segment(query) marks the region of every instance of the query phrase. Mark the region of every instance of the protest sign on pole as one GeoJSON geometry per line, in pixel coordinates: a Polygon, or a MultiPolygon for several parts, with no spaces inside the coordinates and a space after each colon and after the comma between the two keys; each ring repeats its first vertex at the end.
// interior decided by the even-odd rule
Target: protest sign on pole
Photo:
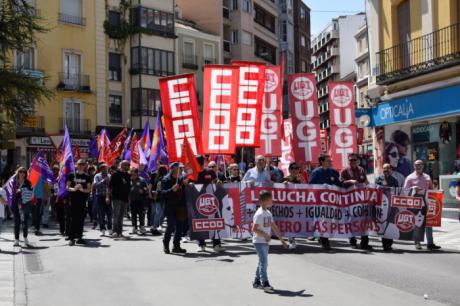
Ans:
{"type": "Polygon", "coordinates": [[[331,157],[335,168],[340,171],[348,166],[348,156],[350,153],[357,152],[357,129],[355,121],[355,108],[353,88],[353,82],[328,82],[328,88],[330,100],[329,104],[331,129],[331,157]]]}
{"type": "Polygon", "coordinates": [[[283,122],[283,137],[281,143],[282,154],[280,160],[280,165],[279,167],[283,172],[286,177],[289,173],[288,171],[289,165],[289,164],[295,161],[294,157],[292,144],[293,140],[292,129],[292,120],[290,119],[285,119],[283,122]]]}
{"type": "Polygon", "coordinates": [[[296,162],[302,163],[317,163],[317,159],[321,151],[320,131],[319,127],[318,106],[316,91],[316,82],[314,74],[308,73],[300,73],[298,74],[292,74],[288,75],[288,87],[291,113],[293,133],[293,150],[296,162]]]}
{"type": "Polygon", "coordinates": [[[266,64],[258,62],[232,61],[232,65],[239,67],[239,77],[238,100],[236,127],[236,145],[240,147],[260,147],[260,133],[263,97],[265,90],[265,74],[266,64]]]}
{"type": "Polygon", "coordinates": [[[225,65],[207,65],[204,67],[203,86],[203,150],[205,154],[234,154],[236,150],[236,124],[239,74],[239,68],[235,66],[225,65]]]}
{"type": "Polygon", "coordinates": [[[441,191],[429,191],[428,194],[428,205],[426,225],[428,227],[440,227],[441,225],[443,201],[443,192],[441,191]]]}
{"type": "Polygon", "coordinates": [[[274,156],[278,157],[282,155],[281,146],[281,142],[283,135],[282,125],[283,121],[282,113],[283,109],[282,91],[283,85],[281,82],[282,79],[280,66],[267,66],[265,73],[266,78],[265,81],[265,92],[262,107],[261,129],[260,134],[261,146],[255,149],[256,155],[261,155],[273,157],[274,156]]]}
{"type": "Polygon", "coordinates": [[[169,161],[179,161],[182,153],[182,145],[186,137],[195,155],[203,154],[201,134],[197,104],[197,96],[195,86],[194,78],[193,74],[185,74],[183,75],[178,75],[162,78],[159,81],[162,106],[165,129],[167,137],[167,145],[169,157],[169,161]]]}

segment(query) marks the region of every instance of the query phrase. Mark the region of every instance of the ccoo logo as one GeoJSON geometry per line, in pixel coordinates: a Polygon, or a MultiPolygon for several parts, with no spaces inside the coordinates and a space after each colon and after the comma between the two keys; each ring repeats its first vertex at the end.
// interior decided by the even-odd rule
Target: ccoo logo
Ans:
{"type": "Polygon", "coordinates": [[[309,79],[305,77],[297,77],[299,78],[295,78],[291,85],[291,92],[294,97],[300,100],[304,100],[308,99],[313,95],[314,89],[313,82],[309,79]]]}
{"type": "Polygon", "coordinates": [[[348,87],[344,85],[336,85],[332,90],[331,95],[331,99],[334,104],[338,107],[345,107],[349,105],[352,100],[352,92],[349,87],[348,87]]]}
{"type": "Polygon", "coordinates": [[[196,207],[198,211],[201,215],[208,216],[213,216],[217,212],[219,205],[218,199],[212,194],[208,194],[206,193],[199,196],[196,202],[196,207]]]}

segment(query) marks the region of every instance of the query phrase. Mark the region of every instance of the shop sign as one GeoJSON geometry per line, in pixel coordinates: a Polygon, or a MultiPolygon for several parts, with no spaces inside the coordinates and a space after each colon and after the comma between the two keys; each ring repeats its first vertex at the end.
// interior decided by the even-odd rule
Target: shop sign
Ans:
{"type": "Polygon", "coordinates": [[[435,129],[435,125],[423,125],[419,126],[416,126],[412,128],[412,140],[414,143],[425,142],[429,142],[430,140],[430,133],[433,133],[435,129]]]}
{"type": "Polygon", "coordinates": [[[42,146],[51,146],[53,145],[49,137],[45,137],[31,136],[33,137],[29,137],[29,145],[42,146]]]}

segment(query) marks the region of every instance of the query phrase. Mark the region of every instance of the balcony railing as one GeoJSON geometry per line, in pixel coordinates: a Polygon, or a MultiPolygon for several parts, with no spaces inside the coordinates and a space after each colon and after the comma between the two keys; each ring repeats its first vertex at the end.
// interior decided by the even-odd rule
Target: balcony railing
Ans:
{"type": "Polygon", "coordinates": [[[69,14],[59,13],[59,21],[65,23],[78,25],[85,26],[86,24],[86,19],[80,16],[68,15],[69,14]]]}
{"type": "Polygon", "coordinates": [[[460,30],[459,32],[460,22],[449,26],[398,45],[388,48],[376,53],[377,65],[377,84],[382,85],[394,83],[398,81],[406,79],[455,65],[460,64],[460,30]]]}
{"type": "Polygon", "coordinates": [[[217,60],[214,58],[203,58],[204,65],[205,64],[217,64],[217,60]]]}
{"type": "Polygon", "coordinates": [[[198,69],[197,58],[197,56],[193,55],[187,55],[183,54],[182,59],[182,67],[188,69],[194,69],[194,70],[198,69]]]}
{"type": "Polygon", "coordinates": [[[230,17],[229,8],[228,8],[224,6],[223,9],[223,17],[227,19],[231,18],[230,17]]]}
{"type": "Polygon", "coordinates": [[[89,75],[75,74],[64,73],[60,73],[59,76],[59,83],[57,87],[58,90],[70,91],[91,92],[90,81],[89,75]]]}
{"type": "Polygon", "coordinates": [[[147,109],[132,109],[131,114],[133,116],[142,116],[155,117],[157,114],[157,110],[147,109]]]}
{"type": "Polygon", "coordinates": [[[73,118],[61,118],[63,117],[59,118],[60,128],[61,126],[61,132],[64,132],[66,125],[70,134],[79,135],[89,135],[92,133],[91,128],[91,122],[89,119],[73,118]]]}
{"type": "Polygon", "coordinates": [[[21,125],[16,126],[16,135],[25,136],[27,136],[35,134],[40,134],[44,133],[44,117],[42,116],[36,116],[32,115],[25,118],[21,125]]]}
{"type": "Polygon", "coordinates": [[[230,46],[230,41],[226,40],[223,40],[223,49],[225,52],[229,52],[231,51],[230,46]]]}

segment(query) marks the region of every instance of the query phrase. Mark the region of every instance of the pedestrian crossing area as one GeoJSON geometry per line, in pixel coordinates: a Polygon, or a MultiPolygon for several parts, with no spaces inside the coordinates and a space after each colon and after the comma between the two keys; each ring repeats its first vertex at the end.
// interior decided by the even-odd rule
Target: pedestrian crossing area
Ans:
{"type": "Polygon", "coordinates": [[[439,228],[433,228],[433,236],[435,244],[439,245],[444,249],[460,250],[460,223],[458,220],[443,218],[442,221],[442,226],[439,228]]]}
{"type": "Polygon", "coordinates": [[[14,258],[15,254],[19,252],[19,248],[13,248],[13,234],[3,232],[0,236],[0,298],[0,306],[10,306],[14,305],[14,258]]]}

